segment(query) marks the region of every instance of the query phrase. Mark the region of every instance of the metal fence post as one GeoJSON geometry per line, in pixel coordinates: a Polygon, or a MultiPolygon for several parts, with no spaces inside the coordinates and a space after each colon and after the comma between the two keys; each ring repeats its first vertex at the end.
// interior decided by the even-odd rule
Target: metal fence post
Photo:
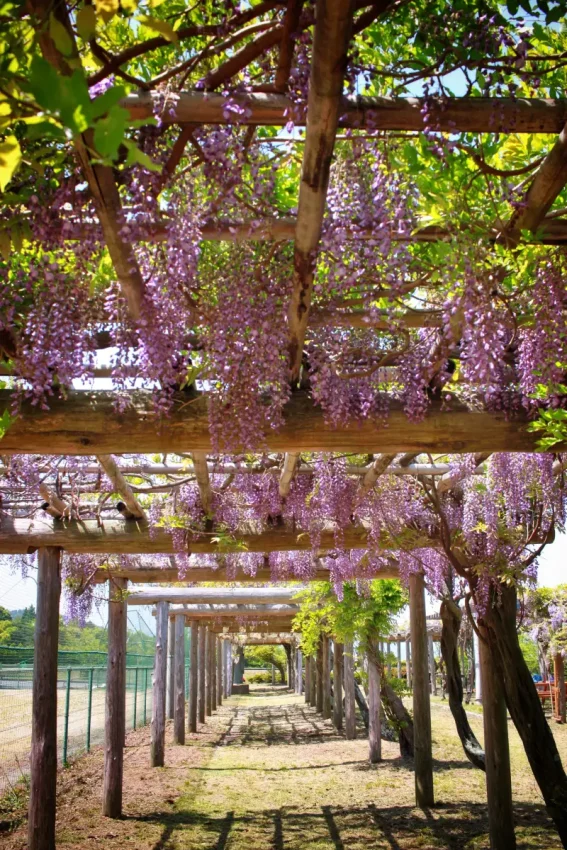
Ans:
{"type": "Polygon", "coordinates": [[[91,736],[92,705],[93,679],[94,669],[90,667],[88,677],[88,695],[87,718],[86,748],[87,752],[90,752],[91,736]]]}
{"type": "Polygon", "coordinates": [[[67,766],[68,737],[69,713],[70,705],[70,695],[71,673],[71,668],[67,668],[66,689],[65,706],[64,725],[63,748],[63,758],[62,756],[63,765],[67,766]]]}
{"type": "Polygon", "coordinates": [[[143,714],[143,725],[145,726],[147,723],[147,702],[148,680],[148,668],[145,668],[144,673],[145,673],[144,682],[144,691],[143,714]]]}
{"type": "Polygon", "coordinates": [[[135,670],[134,681],[134,697],[133,720],[133,729],[136,730],[137,720],[137,703],[138,681],[138,669],[136,666],[135,670]]]}

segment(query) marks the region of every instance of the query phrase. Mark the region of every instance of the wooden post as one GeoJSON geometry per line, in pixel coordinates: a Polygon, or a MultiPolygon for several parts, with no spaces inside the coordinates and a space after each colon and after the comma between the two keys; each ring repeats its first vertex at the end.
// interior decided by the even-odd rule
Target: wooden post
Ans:
{"type": "Polygon", "coordinates": [[[232,688],[234,672],[233,670],[232,647],[232,642],[229,640],[226,641],[227,665],[227,695],[230,697],[232,694],[232,688]]]}
{"type": "Polygon", "coordinates": [[[55,850],[56,793],[57,771],[57,677],[59,618],[59,610],[61,587],[61,550],[53,546],[38,549],[38,566],[32,702],[32,734],[30,764],[31,768],[28,831],[28,850],[55,850]]]}
{"type": "Polygon", "coordinates": [[[205,692],[206,684],[206,625],[202,622],[198,628],[199,637],[198,642],[198,718],[200,723],[205,723],[206,707],[206,696],[205,692]]]}
{"type": "Polygon", "coordinates": [[[330,653],[330,639],[324,635],[322,649],[322,674],[323,702],[322,713],[324,719],[330,719],[332,715],[331,688],[331,676],[330,653]]]}
{"type": "Polygon", "coordinates": [[[317,663],[318,665],[317,654],[311,657],[311,671],[310,694],[310,704],[313,708],[317,709],[317,663]]]}
{"type": "Polygon", "coordinates": [[[411,641],[406,639],[406,680],[408,688],[411,689],[412,687],[412,672],[411,667],[412,663],[411,658],[411,641]]]}
{"type": "Polygon", "coordinates": [[[397,643],[397,677],[400,681],[402,677],[401,674],[401,642],[398,638],[397,643]]]}
{"type": "Polygon", "coordinates": [[[114,578],[109,581],[108,647],[105,704],[105,748],[102,810],[105,816],[118,819],[122,814],[123,760],[126,721],[125,710],[127,619],[127,602],[125,596],[128,580],[121,578],[114,578]]]}
{"type": "Polygon", "coordinates": [[[563,656],[559,653],[554,655],[554,685],[557,695],[557,703],[555,707],[555,719],[561,723],[566,723],[566,700],[565,677],[565,668],[563,656]]]}
{"type": "Polygon", "coordinates": [[[223,644],[221,638],[216,639],[217,676],[217,703],[219,707],[222,705],[223,693],[223,644]]]}
{"type": "Polygon", "coordinates": [[[316,662],[316,709],[318,713],[323,713],[323,638],[320,638],[319,644],[317,649],[316,662]]]}
{"type": "Polygon", "coordinates": [[[176,635],[175,624],[175,618],[171,616],[169,623],[168,652],[168,710],[167,717],[174,720],[175,708],[175,639],[176,635]]]}
{"type": "Polygon", "coordinates": [[[482,680],[480,660],[479,641],[477,634],[473,630],[473,650],[475,674],[475,702],[482,705],[482,680]]]}
{"type": "Polygon", "coordinates": [[[205,690],[206,698],[205,710],[206,716],[212,716],[212,690],[211,667],[211,655],[212,633],[207,626],[205,641],[205,690]]]}
{"type": "Polygon", "coordinates": [[[223,642],[224,652],[223,656],[224,672],[224,695],[227,699],[231,694],[230,682],[231,654],[230,640],[225,639],[223,642]]]}
{"type": "Polygon", "coordinates": [[[388,678],[392,677],[391,676],[391,663],[390,659],[391,643],[390,641],[387,641],[386,646],[386,658],[387,660],[386,665],[386,669],[388,678]]]}
{"type": "Polygon", "coordinates": [[[428,635],[428,645],[430,685],[430,690],[432,695],[437,695],[437,690],[436,673],[434,651],[433,639],[432,635],[428,635]]]}
{"type": "Polygon", "coordinates": [[[311,673],[311,658],[307,655],[305,658],[305,682],[304,699],[306,704],[310,704],[311,673]]]}
{"type": "Polygon", "coordinates": [[[368,698],[369,720],[369,759],[370,763],[376,763],[381,761],[381,723],[380,712],[381,708],[380,689],[380,672],[374,656],[374,651],[370,651],[367,655],[368,667],[368,698]]]}
{"type": "Polygon", "coordinates": [[[217,644],[217,639],[215,634],[211,631],[210,636],[210,667],[211,689],[212,712],[216,711],[217,707],[217,658],[216,654],[217,644]]]}
{"type": "Polygon", "coordinates": [[[198,621],[192,620],[191,625],[190,665],[189,709],[189,732],[194,733],[197,731],[198,697],[199,665],[199,628],[198,621]]]}
{"type": "Polygon", "coordinates": [[[344,644],[343,658],[344,680],[345,712],[345,734],[348,741],[356,738],[355,694],[354,664],[353,647],[352,640],[344,644]]]}
{"type": "Polygon", "coordinates": [[[428,665],[428,647],[425,602],[425,589],[423,573],[411,573],[409,579],[410,629],[413,660],[413,709],[414,731],[414,765],[415,773],[416,805],[420,807],[430,807],[434,805],[431,720],[428,665]]]}
{"type": "Polygon", "coordinates": [[[175,617],[174,625],[175,641],[174,667],[175,671],[174,718],[174,743],[181,744],[185,743],[185,613],[177,613],[175,617]]]}
{"type": "Polygon", "coordinates": [[[169,605],[166,601],[161,601],[157,604],[156,623],[156,643],[153,682],[153,699],[151,729],[151,767],[164,766],[165,748],[166,701],[166,679],[169,605]]]}
{"type": "MultiPolygon", "coordinates": [[[[482,639],[479,643],[479,648],[482,682],[484,739],[489,830],[491,850],[513,850],[516,846],[514,830],[510,762],[506,706],[502,684],[497,675],[493,665],[490,650],[486,640],[482,639]]],[[[481,626],[481,638],[486,632],[481,626]]]]}
{"type": "Polygon", "coordinates": [[[343,726],[343,678],[344,656],[344,645],[334,640],[333,669],[333,722],[337,730],[341,730],[343,726]]]}

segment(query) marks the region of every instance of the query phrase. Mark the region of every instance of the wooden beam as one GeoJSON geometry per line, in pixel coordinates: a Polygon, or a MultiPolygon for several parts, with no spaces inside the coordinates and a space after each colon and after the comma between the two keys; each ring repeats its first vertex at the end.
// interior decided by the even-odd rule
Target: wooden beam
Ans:
{"type": "Polygon", "coordinates": [[[58,548],[44,548],[38,554],[37,597],[35,622],[30,767],[30,794],[28,812],[28,850],[55,850],[56,796],[57,770],[57,684],[59,609],[61,586],[61,554],[58,548]]]}
{"type": "Polygon", "coordinates": [[[154,605],[159,601],[166,600],[173,604],[189,604],[218,605],[241,604],[275,604],[288,603],[295,599],[299,593],[306,589],[306,584],[288,588],[265,587],[243,588],[230,587],[224,588],[213,588],[177,587],[154,589],[144,591],[130,592],[127,600],[129,605],[154,605]]]}
{"type": "Polygon", "coordinates": [[[274,84],[276,91],[283,92],[287,89],[292,63],[295,44],[295,39],[298,29],[304,0],[287,0],[287,6],[282,31],[278,61],[274,84]]]}
{"type": "Polygon", "coordinates": [[[297,382],[300,373],[319,244],[321,234],[334,145],[340,112],[345,69],[347,61],[347,51],[352,29],[353,0],[317,0],[306,122],[307,127],[303,158],[295,236],[294,255],[293,288],[288,313],[289,353],[289,366],[292,381],[297,382]]]}
{"type": "Polygon", "coordinates": [[[167,644],[168,640],[168,602],[160,602],[157,607],[155,655],[153,681],[153,697],[151,731],[150,762],[152,767],[163,767],[165,762],[166,695],[167,644]]]}
{"type": "Polygon", "coordinates": [[[97,458],[115,490],[122,496],[125,506],[125,510],[121,512],[125,518],[145,519],[145,513],[132,491],[129,484],[124,477],[114,457],[110,454],[99,454],[97,458]]]}
{"type": "Polygon", "coordinates": [[[291,632],[293,625],[293,617],[285,616],[266,618],[260,616],[247,622],[237,618],[224,618],[215,623],[214,619],[209,622],[210,631],[216,634],[223,634],[227,628],[227,633],[238,633],[243,630],[258,633],[291,632]]]}
{"type": "Polygon", "coordinates": [[[416,805],[422,808],[428,808],[434,805],[431,718],[429,683],[427,632],[425,604],[425,586],[423,573],[411,573],[409,579],[410,624],[413,659],[413,709],[414,731],[414,757],[416,805]]]}
{"type": "Polygon", "coordinates": [[[206,709],[206,645],[207,635],[206,624],[202,623],[198,626],[198,719],[200,723],[205,723],[206,709]]]}
{"type": "Polygon", "coordinates": [[[237,621],[244,621],[248,620],[257,621],[268,621],[274,619],[280,619],[286,616],[293,617],[299,610],[299,606],[284,606],[276,608],[248,608],[244,609],[232,608],[228,606],[221,606],[202,610],[188,609],[184,611],[176,609],[174,613],[176,618],[182,614],[188,620],[204,621],[208,623],[222,623],[226,620],[237,621]]]}
{"type": "MultiPolygon", "coordinates": [[[[2,516],[0,522],[0,554],[21,554],[33,551],[43,546],[59,546],[67,552],[105,554],[144,554],[161,553],[172,554],[176,551],[170,534],[160,527],[151,531],[146,521],[109,521],[100,526],[96,520],[72,521],[64,523],[60,521],[19,519],[2,516]]],[[[186,551],[197,554],[233,551],[241,551],[243,545],[248,552],[293,551],[310,551],[312,547],[308,534],[282,527],[275,527],[256,534],[241,534],[231,542],[224,540],[220,544],[207,535],[191,540],[186,551]]],[[[353,526],[342,531],[342,547],[348,549],[368,547],[368,534],[364,528],[353,526]]],[[[320,542],[321,550],[335,549],[334,531],[329,529],[321,533],[320,542]]],[[[424,533],[423,540],[415,543],[431,544],[424,533]]],[[[124,571],[111,571],[115,575],[124,575],[124,571]]]]}
{"type": "Polygon", "coordinates": [[[104,815],[111,818],[118,818],[122,817],[123,768],[126,721],[126,652],[127,630],[127,607],[125,595],[128,583],[125,579],[117,578],[110,581],[110,595],[108,621],[108,653],[105,702],[105,737],[103,799],[102,810],[104,815]]]}
{"type": "MultiPolygon", "coordinates": [[[[43,453],[47,445],[51,454],[91,455],[95,453],[130,453],[134,445],[139,453],[194,451],[212,451],[212,444],[208,421],[208,399],[204,396],[196,399],[189,405],[175,407],[168,418],[158,421],[153,413],[151,393],[132,391],[128,410],[120,416],[115,409],[115,398],[112,392],[70,392],[67,400],[51,399],[49,411],[39,411],[28,404],[22,405],[20,413],[2,438],[2,454],[43,453]]],[[[399,404],[391,402],[387,428],[370,420],[337,429],[325,421],[322,412],[304,392],[295,392],[284,410],[284,424],[280,430],[267,429],[264,436],[267,448],[272,451],[370,452],[374,453],[407,451],[434,453],[498,451],[534,451],[538,435],[528,431],[528,418],[522,414],[510,419],[501,413],[468,410],[455,400],[449,404],[431,403],[427,417],[418,423],[410,422],[399,404]]],[[[11,391],[0,390],[0,415],[11,408],[13,396],[11,391]]]]}
{"type": "Polygon", "coordinates": [[[539,228],[554,202],[567,183],[567,128],[563,127],[555,143],[536,173],[529,187],[523,203],[517,208],[503,234],[507,240],[518,242],[523,230],[534,232],[539,228]]]}
{"type": "MultiPolygon", "coordinates": [[[[274,582],[270,568],[261,568],[253,575],[239,569],[236,573],[224,567],[214,568],[197,566],[181,573],[177,569],[142,567],[117,567],[112,569],[112,576],[128,578],[131,583],[165,583],[182,581],[194,583],[207,582],[235,582],[253,584],[260,582],[274,582]]],[[[399,577],[397,565],[392,561],[389,567],[382,569],[374,574],[375,578],[393,579],[399,577]]],[[[328,568],[317,566],[313,571],[310,581],[329,581],[330,572],[328,568]]],[[[102,583],[108,580],[109,574],[108,569],[100,569],[94,572],[93,583],[102,583]]],[[[285,583],[297,580],[291,572],[289,577],[279,577],[277,581],[285,583]]]]}
{"type": "MultiPolygon", "coordinates": [[[[517,133],[561,133],[567,119],[567,102],[563,99],[491,98],[482,97],[429,99],[410,98],[341,98],[338,126],[360,129],[406,131],[422,131],[433,125],[442,132],[517,133]],[[427,119],[423,110],[426,105],[430,108],[427,119]]],[[[235,119],[226,111],[226,96],[186,90],[164,101],[163,93],[149,92],[130,94],[121,103],[133,119],[143,120],[152,118],[159,112],[163,124],[233,124],[235,119]]],[[[286,126],[293,102],[283,95],[239,92],[232,95],[243,108],[238,124],[258,126],[286,126]]],[[[298,116],[295,125],[300,126],[306,121],[298,116]]]]}

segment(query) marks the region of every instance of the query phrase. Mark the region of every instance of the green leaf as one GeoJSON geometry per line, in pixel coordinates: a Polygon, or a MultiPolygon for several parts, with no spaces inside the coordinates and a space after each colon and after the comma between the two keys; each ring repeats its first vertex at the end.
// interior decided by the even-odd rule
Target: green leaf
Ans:
{"type": "Polygon", "coordinates": [[[563,5],[559,5],[549,11],[546,15],[546,24],[549,25],[549,24],[559,22],[565,14],[565,9],[561,6],[563,5]]]}
{"type": "Polygon", "coordinates": [[[21,160],[21,151],[19,143],[15,136],[11,135],[5,138],[0,144],[0,191],[4,191],[18,167],[21,160]]]}
{"type": "Polygon", "coordinates": [[[77,14],[76,19],[77,30],[81,38],[85,41],[89,41],[94,36],[96,29],[96,12],[94,7],[89,5],[90,6],[83,6],[77,14]]]}
{"type": "Polygon", "coordinates": [[[29,90],[39,105],[48,111],[57,112],[60,104],[60,82],[63,78],[59,76],[51,64],[41,57],[36,54],[32,59],[30,67],[29,84],[29,90]]]}
{"type": "Polygon", "coordinates": [[[143,152],[130,140],[125,139],[124,143],[128,149],[128,155],[126,161],[126,165],[131,165],[136,163],[144,167],[149,170],[158,173],[162,171],[161,166],[154,162],[148,155],[143,152]]]}
{"type": "Polygon", "coordinates": [[[4,411],[0,419],[0,440],[3,437],[11,425],[15,420],[8,411],[4,411]]]}
{"type": "Polygon", "coordinates": [[[97,15],[107,24],[119,10],[119,0],[95,0],[95,4],[97,15]]]}
{"type": "Polygon", "coordinates": [[[125,88],[122,86],[113,86],[101,95],[92,101],[91,114],[93,119],[99,118],[107,113],[125,96],[126,92],[125,88]]]}
{"type": "Polygon", "coordinates": [[[68,57],[72,55],[74,51],[73,39],[65,26],[52,14],[50,15],[49,32],[50,36],[59,52],[65,56],[68,57]]]}
{"type": "Polygon", "coordinates": [[[159,33],[170,42],[176,44],[178,41],[178,36],[172,26],[168,22],[149,16],[140,16],[138,19],[142,24],[150,29],[159,33]]]}
{"type": "Polygon", "coordinates": [[[120,106],[115,105],[110,109],[105,117],[99,118],[94,127],[94,142],[96,150],[102,158],[116,159],[120,145],[124,142],[124,135],[128,122],[128,117],[129,113],[120,106]]]}

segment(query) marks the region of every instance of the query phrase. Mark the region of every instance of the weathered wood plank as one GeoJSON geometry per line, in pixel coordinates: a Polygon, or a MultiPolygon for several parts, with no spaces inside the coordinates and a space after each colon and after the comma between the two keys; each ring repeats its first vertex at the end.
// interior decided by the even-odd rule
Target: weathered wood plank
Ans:
{"type": "Polygon", "coordinates": [[[343,659],[344,677],[343,681],[345,698],[345,733],[347,740],[352,740],[356,738],[355,690],[353,645],[352,640],[344,643],[343,659]]]}
{"type": "Polygon", "coordinates": [[[487,641],[483,638],[479,643],[479,649],[482,683],[482,696],[487,798],[490,841],[491,850],[515,850],[516,845],[514,825],[507,711],[502,685],[496,673],[487,641]]]}
{"type": "Polygon", "coordinates": [[[189,703],[188,725],[189,731],[194,734],[197,730],[198,687],[199,676],[198,678],[199,655],[198,653],[199,645],[199,625],[194,619],[191,623],[190,668],[189,703]]]}
{"type": "Polygon", "coordinates": [[[410,625],[413,660],[413,709],[414,731],[414,765],[415,773],[416,805],[423,808],[434,806],[431,717],[429,683],[428,651],[424,576],[420,573],[411,573],[409,581],[410,625]]]}
{"type": "MultiPolygon", "coordinates": [[[[212,450],[208,421],[207,400],[204,396],[181,408],[175,408],[169,418],[157,421],[152,411],[151,396],[147,392],[132,391],[130,408],[122,415],[116,414],[114,393],[110,392],[78,392],[70,392],[68,400],[52,399],[49,411],[37,411],[26,403],[2,439],[2,454],[43,453],[47,445],[51,454],[89,455],[102,452],[129,453],[134,445],[139,453],[212,450]]],[[[417,453],[504,451],[534,451],[538,435],[527,431],[528,421],[524,415],[507,419],[504,415],[468,410],[455,401],[444,409],[437,403],[432,403],[425,419],[418,423],[411,423],[399,405],[391,403],[387,429],[369,420],[337,429],[325,422],[321,411],[304,392],[295,392],[286,407],[284,424],[278,432],[268,429],[265,434],[266,446],[272,451],[390,452],[413,451],[417,453]]],[[[13,397],[11,391],[0,390],[0,413],[10,409],[13,397]]]]}
{"type": "Polygon", "coordinates": [[[271,587],[256,587],[248,589],[237,587],[208,587],[204,588],[184,587],[157,588],[146,591],[131,592],[128,596],[128,605],[151,605],[163,600],[168,601],[173,604],[192,605],[196,604],[215,605],[244,604],[289,604],[306,588],[306,584],[290,588],[286,587],[281,588],[271,587]]]}
{"type": "Polygon", "coordinates": [[[150,762],[152,767],[159,767],[164,766],[165,758],[166,697],[167,648],[168,638],[168,620],[169,606],[167,602],[159,602],[157,606],[156,629],[156,642],[153,681],[153,700],[151,730],[150,762]]]}
{"type": "Polygon", "coordinates": [[[323,636],[322,641],[322,687],[323,693],[322,714],[324,719],[331,719],[332,715],[331,686],[331,670],[330,647],[330,640],[327,636],[323,636]]]}
{"type": "Polygon", "coordinates": [[[119,819],[122,815],[123,764],[126,726],[126,653],[127,631],[127,605],[126,601],[127,579],[111,579],[108,621],[108,653],[105,704],[105,749],[102,810],[105,816],[119,819]]]}
{"type": "Polygon", "coordinates": [[[220,708],[222,704],[223,694],[223,643],[221,638],[216,638],[216,690],[217,704],[220,708]]]}
{"type": "Polygon", "coordinates": [[[200,624],[198,628],[198,718],[200,723],[205,723],[206,709],[206,650],[207,630],[205,624],[200,624]]]}
{"type": "Polygon", "coordinates": [[[375,650],[367,653],[368,671],[368,702],[369,724],[369,759],[370,763],[378,763],[382,759],[381,740],[381,720],[380,713],[381,709],[380,686],[380,672],[376,661],[375,650]]]}
{"type": "Polygon", "coordinates": [[[37,596],[34,647],[34,659],[32,705],[32,734],[30,760],[30,793],[28,813],[28,850],[55,850],[56,794],[57,772],[57,675],[59,620],[59,608],[61,588],[61,551],[55,548],[44,548],[38,554],[37,596]]]}
{"type": "MultiPolygon", "coordinates": [[[[170,616],[169,626],[168,649],[168,684],[167,717],[173,720],[175,711],[175,666],[174,662],[175,652],[175,620],[170,616]]],[[[170,601],[165,596],[157,601],[170,601]]]]}
{"type": "MultiPolygon", "coordinates": [[[[427,103],[433,106],[429,121],[444,132],[561,133],[567,119],[567,102],[561,99],[495,98],[472,97],[468,98],[444,98],[442,102],[429,99],[427,103]]],[[[227,124],[235,121],[226,111],[226,98],[222,95],[191,91],[186,91],[172,97],[164,108],[155,104],[156,99],[163,99],[162,94],[148,92],[129,94],[121,103],[135,119],[152,119],[158,110],[163,123],[227,124]]],[[[425,100],[417,98],[341,98],[338,126],[403,131],[423,131],[426,127],[423,109],[425,100]]],[[[240,124],[258,126],[286,126],[293,103],[281,94],[238,93],[238,101],[244,108],[239,120],[240,124]]],[[[298,116],[296,126],[305,122],[298,116]]]]}
{"type": "Polygon", "coordinates": [[[174,684],[175,688],[174,701],[174,742],[178,744],[185,744],[185,617],[183,613],[175,615],[175,650],[174,659],[175,679],[174,684]]]}
{"type": "Polygon", "coordinates": [[[342,643],[335,641],[333,643],[334,648],[333,659],[333,722],[336,729],[340,731],[343,726],[343,697],[344,647],[342,643]]]}

